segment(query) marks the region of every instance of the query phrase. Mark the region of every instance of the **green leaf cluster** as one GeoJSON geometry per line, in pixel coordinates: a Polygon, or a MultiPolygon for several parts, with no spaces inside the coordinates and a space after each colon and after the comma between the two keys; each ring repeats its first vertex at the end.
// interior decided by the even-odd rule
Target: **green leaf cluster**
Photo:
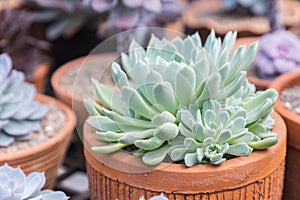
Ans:
{"type": "Polygon", "coordinates": [[[115,83],[119,87],[119,92],[113,92],[103,84],[93,79],[94,92],[95,96],[103,105],[97,104],[93,99],[86,99],[84,103],[91,116],[87,121],[91,125],[97,129],[96,135],[98,139],[107,143],[107,145],[91,147],[94,151],[102,153],[111,153],[132,145],[136,150],[134,154],[141,157],[144,163],[148,165],[156,165],[168,158],[177,162],[183,161],[188,167],[200,163],[211,163],[217,165],[223,162],[231,156],[249,156],[254,149],[264,149],[277,143],[277,134],[270,131],[274,122],[270,115],[277,97],[277,91],[271,90],[256,93],[254,86],[246,80],[246,71],[254,59],[257,48],[257,43],[251,44],[249,48],[242,46],[233,52],[237,32],[228,32],[223,41],[215,36],[213,30],[203,46],[200,37],[197,33],[184,39],[176,38],[170,41],[152,36],[147,48],[143,48],[133,40],[128,53],[121,55],[122,67],[116,63],[112,63],[112,76],[115,83]]]}

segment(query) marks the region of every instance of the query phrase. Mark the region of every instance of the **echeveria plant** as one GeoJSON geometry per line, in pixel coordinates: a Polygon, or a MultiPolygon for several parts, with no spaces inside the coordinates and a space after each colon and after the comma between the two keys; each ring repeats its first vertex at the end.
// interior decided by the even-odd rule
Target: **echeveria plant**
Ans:
{"type": "Polygon", "coordinates": [[[49,24],[46,29],[47,38],[51,39],[55,39],[60,36],[64,36],[68,37],[73,35],[84,26],[89,25],[94,26],[98,26],[98,32],[100,36],[105,37],[111,36],[122,31],[139,27],[162,26],[164,23],[174,21],[178,18],[182,10],[183,6],[178,4],[178,0],[98,0],[46,0],[42,1],[38,0],[21,0],[23,8],[28,8],[37,22],[46,22],[49,24]]]}
{"type": "Polygon", "coordinates": [[[260,37],[260,43],[257,54],[254,60],[253,64],[253,68],[257,73],[259,78],[271,80],[278,76],[278,75],[298,69],[299,69],[300,65],[300,59],[298,53],[300,50],[300,41],[298,37],[290,31],[284,30],[279,14],[278,7],[278,0],[268,0],[269,4],[270,11],[268,16],[271,32],[264,35],[260,37]]]}
{"type": "Polygon", "coordinates": [[[300,41],[298,37],[292,33],[288,31],[284,30],[279,30],[266,34],[260,37],[260,41],[258,50],[257,54],[253,63],[253,67],[255,71],[257,71],[259,77],[264,79],[271,80],[281,74],[298,69],[300,68],[300,58],[298,52],[300,52],[300,41]]]}
{"type": "MultiPolygon", "coordinates": [[[[175,21],[180,15],[183,7],[183,5],[179,5],[178,0],[119,0],[117,6],[111,10],[107,19],[101,26],[99,30],[101,35],[110,36],[121,32],[129,29],[145,27],[161,27],[164,23],[169,22],[175,21]]],[[[106,2],[103,0],[92,0],[93,4],[92,5],[97,5],[96,2],[106,2]]],[[[99,10],[94,6],[92,6],[97,10],[99,10]]]]}
{"type": "Polygon", "coordinates": [[[34,172],[26,176],[20,168],[13,168],[6,164],[0,167],[0,194],[1,200],[65,200],[70,199],[62,192],[58,191],[54,192],[55,191],[47,190],[41,191],[41,190],[45,183],[45,177],[44,173],[34,172]]]}
{"type": "Polygon", "coordinates": [[[267,14],[268,10],[268,4],[267,0],[222,0],[223,5],[224,9],[225,12],[229,12],[235,14],[247,16],[247,15],[254,16],[262,16],[267,14]]]}
{"type": "Polygon", "coordinates": [[[34,100],[36,94],[36,90],[34,86],[24,81],[24,73],[12,69],[12,62],[10,58],[7,54],[0,54],[0,146],[8,146],[16,140],[26,140],[30,138],[30,133],[40,129],[40,122],[47,112],[47,108],[38,102],[34,100]]]}
{"type": "Polygon", "coordinates": [[[173,161],[182,162],[189,166],[201,163],[211,163],[217,165],[234,156],[249,156],[254,149],[264,149],[277,143],[277,134],[270,131],[274,122],[270,115],[274,103],[277,98],[277,92],[272,89],[263,92],[255,93],[255,87],[246,80],[246,70],[253,61],[257,47],[257,43],[252,44],[248,49],[244,46],[239,47],[232,55],[233,48],[236,38],[236,33],[227,33],[222,44],[221,38],[216,38],[214,31],[212,31],[203,47],[200,37],[197,33],[184,39],[176,38],[171,41],[164,39],[160,40],[153,35],[146,50],[133,41],[128,54],[122,54],[121,60],[124,72],[117,63],[112,63],[112,77],[121,92],[122,96],[120,97],[103,84],[93,79],[95,97],[102,102],[104,107],[91,100],[85,100],[85,106],[92,116],[86,121],[97,129],[96,135],[97,139],[107,142],[107,145],[91,147],[94,151],[102,153],[111,153],[126,147],[133,147],[135,156],[141,156],[144,163],[148,165],[156,165],[168,157],[173,161]]]}

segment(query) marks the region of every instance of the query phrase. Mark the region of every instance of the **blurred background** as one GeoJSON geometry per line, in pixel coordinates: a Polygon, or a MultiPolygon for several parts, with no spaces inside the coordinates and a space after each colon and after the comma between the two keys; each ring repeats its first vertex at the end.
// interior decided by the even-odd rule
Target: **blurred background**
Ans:
{"type": "MultiPolygon", "coordinates": [[[[278,29],[284,29],[300,37],[300,3],[296,0],[283,0],[273,1],[272,7],[269,0],[196,0],[192,1],[184,0],[46,0],[0,0],[0,53],[8,53],[12,58],[14,67],[18,70],[23,71],[26,76],[26,80],[36,85],[39,92],[52,96],[62,98],[50,82],[54,72],[69,62],[88,54],[99,44],[112,36],[124,31],[138,28],[153,27],[158,27],[172,30],[172,32],[159,31],[154,33],[160,37],[172,38],[198,32],[204,43],[209,33],[213,28],[217,36],[223,38],[228,31],[238,31],[238,44],[245,44],[257,40],[262,36],[278,29]]],[[[60,169],[57,180],[56,189],[65,191],[74,200],[89,200],[88,183],[85,171],[85,164],[80,137],[80,132],[84,119],[79,119],[74,135],[68,149],[64,164],[60,169]]],[[[95,52],[100,60],[117,59],[121,52],[127,52],[130,41],[134,38],[141,44],[147,44],[151,31],[131,31],[126,34],[114,37],[114,42],[99,51],[95,52]]],[[[66,73],[61,83],[68,87],[68,91],[72,94],[77,70],[66,73]]],[[[67,104],[72,107],[71,100],[62,100],[67,104]]],[[[82,60],[72,64],[78,68],[82,60]]],[[[84,82],[78,85],[90,86],[89,82],[84,82]]],[[[89,89],[77,89],[85,92],[89,89]]],[[[93,73],[92,68],[89,74],[93,73]]]]}

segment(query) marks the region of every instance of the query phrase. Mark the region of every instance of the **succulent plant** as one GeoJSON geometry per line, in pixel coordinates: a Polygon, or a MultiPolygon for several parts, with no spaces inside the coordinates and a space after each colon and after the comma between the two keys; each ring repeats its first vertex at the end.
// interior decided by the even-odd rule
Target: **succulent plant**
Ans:
{"type": "Polygon", "coordinates": [[[46,28],[46,32],[47,38],[52,40],[57,38],[60,36],[70,37],[84,26],[89,25],[98,27],[99,36],[104,37],[111,36],[125,30],[139,27],[160,26],[167,22],[175,21],[179,16],[182,10],[183,6],[178,4],[178,0],[134,0],[132,1],[124,0],[47,0],[43,1],[37,0],[21,0],[23,8],[31,11],[36,22],[45,22],[49,23],[46,28]]]}
{"type": "Polygon", "coordinates": [[[11,144],[16,140],[26,140],[30,138],[30,133],[40,129],[40,123],[41,119],[45,116],[48,111],[46,107],[42,105],[37,101],[33,100],[36,94],[36,90],[34,86],[28,83],[24,82],[24,73],[12,69],[12,62],[10,58],[7,54],[0,54],[0,113],[0,145],[5,147],[11,144]]]}
{"type": "Polygon", "coordinates": [[[257,73],[258,77],[264,79],[268,80],[272,80],[279,75],[288,72],[299,69],[300,65],[300,60],[297,53],[300,51],[300,40],[296,35],[291,32],[284,29],[281,20],[279,16],[278,5],[277,0],[268,0],[270,13],[268,17],[271,30],[271,32],[263,35],[259,38],[260,42],[258,49],[258,51],[253,63],[253,68],[257,73]]]}
{"type": "Polygon", "coordinates": [[[34,172],[26,176],[20,168],[13,168],[6,164],[0,167],[0,196],[2,200],[60,200],[67,200],[68,198],[64,193],[59,191],[56,192],[49,190],[40,191],[45,183],[45,177],[44,173],[34,172]]]}
{"type": "Polygon", "coordinates": [[[227,12],[244,16],[264,16],[267,14],[268,10],[268,4],[267,0],[222,0],[224,11],[227,12]]]}
{"type": "Polygon", "coordinates": [[[42,63],[48,60],[48,58],[45,53],[50,48],[48,43],[36,37],[29,33],[29,31],[33,24],[34,18],[27,12],[21,10],[2,8],[0,8],[0,53],[9,53],[14,61],[14,67],[19,70],[24,72],[26,76],[26,79],[31,79],[34,72],[40,65],[42,63]]]}
{"type": "MultiPolygon", "coordinates": [[[[184,6],[179,4],[179,0],[147,0],[149,1],[141,0],[136,0],[132,1],[128,0],[120,0],[117,5],[117,6],[113,8],[109,14],[107,19],[100,27],[99,31],[100,35],[109,36],[116,34],[129,29],[145,27],[161,27],[164,23],[169,22],[176,21],[180,15],[182,11],[184,6]]],[[[93,0],[93,2],[106,2],[103,0],[93,0]]],[[[97,10],[97,8],[93,7],[97,10]]]]}
{"type": "MultiPolygon", "coordinates": [[[[94,21],[100,20],[103,16],[94,11],[91,6],[87,5],[86,0],[47,0],[43,1],[37,0],[21,0],[21,10],[28,11],[33,18],[35,22],[43,23],[47,23],[45,30],[46,38],[50,40],[54,40],[61,36],[66,37],[71,37],[76,33],[83,27],[87,25],[92,25],[94,21]]],[[[109,10],[109,7],[103,7],[101,4],[103,12],[102,13],[109,10]]]]}
{"type": "Polygon", "coordinates": [[[253,68],[257,73],[260,78],[268,80],[271,80],[281,74],[295,70],[300,68],[300,59],[298,53],[300,50],[300,41],[298,37],[292,33],[288,31],[284,30],[278,30],[261,36],[259,40],[260,42],[257,54],[253,63],[253,68]]]}
{"type": "Polygon", "coordinates": [[[108,145],[91,147],[95,152],[106,153],[111,153],[126,147],[133,147],[135,156],[141,156],[144,163],[148,165],[157,165],[168,157],[173,161],[179,162],[184,161],[188,167],[200,163],[220,164],[231,156],[243,156],[250,155],[253,149],[264,149],[277,143],[277,135],[271,131],[273,121],[270,115],[278,93],[274,90],[269,90],[255,94],[255,87],[246,80],[246,70],[252,62],[257,48],[257,43],[253,43],[248,49],[244,46],[240,47],[231,55],[236,37],[236,32],[227,33],[222,43],[220,38],[216,38],[213,30],[202,47],[200,36],[197,33],[184,39],[176,38],[171,41],[164,39],[160,40],[153,35],[146,50],[133,41],[127,54],[121,56],[123,71],[117,63],[112,63],[112,77],[121,92],[122,96],[120,97],[103,84],[93,79],[95,96],[104,106],[98,104],[89,98],[83,102],[91,115],[87,122],[97,129],[96,138],[109,144],[108,145]]]}

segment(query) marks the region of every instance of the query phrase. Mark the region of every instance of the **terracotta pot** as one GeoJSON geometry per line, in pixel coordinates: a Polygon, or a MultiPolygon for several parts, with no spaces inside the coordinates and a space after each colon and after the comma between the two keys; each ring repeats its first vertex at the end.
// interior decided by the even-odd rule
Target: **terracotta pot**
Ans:
{"type": "Polygon", "coordinates": [[[0,156],[0,166],[6,163],[14,167],[20,166],[25,173],[28,174],[32,172],[45,172],[46,182],[43,188],[53,189],[55,184],[58,169],[61,165],[64,159],[65,154],[67,147],[69,141],[75,125],[75,116],[71,110],[66,106],[62,103],[55,99],[44,95],[38,94],[36,97],[37,101],[53,104],[62,110],[65,114],[66,118],[66,122],[64,126],[55,136],[48,140],[31,148],[26,149],[11,153],[0,156]]]}
{"type": "Polygon", "coordinates": [[[46,89],[46,85],[48,80],[48,75],[50,68],[50,66],[48,62],[47,62],[40,64],[40,65],[35,71],[31,79],[27,79],[27,81],[33,84],[37,89],[38,93],[44,93],[46,89]]]}
{"type": "MultiPolygon", "coordinates": [[[[300,115],[295,114],[284,106],[279,97],[275,104],[275,108],[277,112],[281,115],[285,122],[287,126],[288,136],[288,146],[287,163],[285,185],[284,194],[284,198],[289,200],[290,199],[298,199],[300,190],[300,170],[299,172],[300,164],[300,136],[299,138],[300,130],[300,115]]],[[[300,85],[300,71],[299,70],[282,75],[275,79],[273,83],[269,87],[274,88],[280,93],[285,89],[290,88],[297,85],[300,85]]]]}
{"type": "MultiPolygon", "coordinates": [[[[204,35],[207,35],[211,29],[214,29],[218,35],[223,36],[229,31],[235,30],[238,31],[239,37],[252,36],[256,36],[261,35],[270,31],[269,25],[268,21],[266,17],[240,17],[225,15],[220,15],[223,13],[222,8],[222,0],[203,0],[201,1],[195,1],[191,3],[189,7],[183,14],[183,22],[187,28],[196,31],[205,31],[204,35]]],[[[281,16],[283,22],[286,27],[297,26],[300,22],[300,12],[298,11],[300,7],[300,3],[296,1],[284,1],[281,5],[280,11],[282,15],[281,16]]]]}
{"type": "MultiPolygon", "coordinates": [[[[248,80],[255,85],[257,90],[266,90],[268,87],[272,82],[273,81],[270,81],[262,79],[252,76],[247,76],[248,80]]],[[[259,37],[243,37],[241,38],[237,38],[235,46],[235,48],[236,50],[239,46],[244,45],[248,46],[252,43],[259,40],[259,37]]]]}
{"type": "Polygon", "coordinates": [[[225,200],[230,199],[268,199],[277,200],[281,199],[284,175],[284,171],[286,147],[286,127],[281,117],[276,113],[274,113],[275,123],[273,130],[278,133],[279,139],[279,143],[269,149],[261,151],[255,151],[250,157],[240,157],[229,160],[219,166],[207,165],[198,165],[188,168],[182,164],[162,163],[153,168],[144,165],[140,159],[122,151],[111,154],[100,154],[92,152],[89,147],[103,144],[95,138],[95,130],[86,123],[84,135],[85,146],[84,151],[86,159],[87,170],[90,190],[92,200],[101,199],[119,199],[117,200],[138,199],[143,195],[147,200],[152,196],[158,195],[162,193],[171,200],[174,199],[221,199],[225,200]]]}
{"type": "MultiPolygon", "coordinates": [[[[67,73],[77,68],[79,73],[82,68],[88,68],[91,63],[99,63],[99,74],[94,75],[98,78],[106,69],[110,66],[111,62],[119,58],[118,54],[114,53],[104,53],[102,54],[90,55],[87,57],[81,57],[70,61],[58,68],[53,74],[51,78],[51,84],[54,90],[56,97],[63,102],[73,109],[76,115],[77,119],[77,125],[76,127],[78,132],[82,135],[83,131],[82,129],[84,122],[88,115],[88,114],[83,104],[83,99],[88,97],[93,98],[93,94],[85,94],[84,96],[80,96],[74,86],[81,87],[81,85],[76,78],[77,78],[77,71],[74,75],[74,84],[72,88],[67,89],[62,83],[62,79],[65,75],[67,73]]],[[[112,80],[105,83],[105,84],[110,86],[111,88],[115,87],[112,80]]],[[[91,89],[91,82],[89,82],[88,85],[91,89]]]]}

